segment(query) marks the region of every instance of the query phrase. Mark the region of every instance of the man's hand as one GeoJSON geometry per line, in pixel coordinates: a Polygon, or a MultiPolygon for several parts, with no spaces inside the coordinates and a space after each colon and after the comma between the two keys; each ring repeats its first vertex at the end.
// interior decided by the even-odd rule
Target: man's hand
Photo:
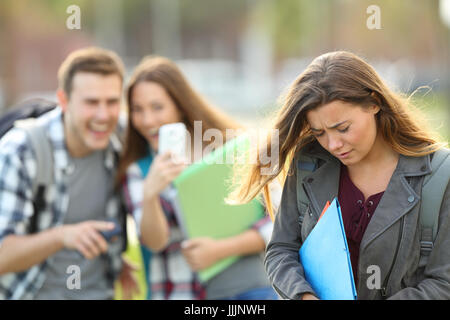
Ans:
{"type": "Polygon", "coordinates": [[[12,234],[5,237],[0,248],[0,275],[11,272],[19,272],[24,271],[37,264],[41,263],[57,252],[65,248],[77,250],[86,258],[91,259],[107,251],[108,247],[107,243],[99,231],[105,230],[112,230],[115,223],[102,221],[87,221],[83,223],[62,225],[29,235],[18,235],[12,234]]]}
{"type": "Polygon", "coordinates": [[[108,247],[108,244],[99,231],[106,231],[114,229],[114,223],[102,221],[86,221],[81,223],[64,225],[60,227],[60,238],[62,241],[64,247],[68,249],[73,249],[79,251],[86,259],[92,259],[107,251],[108,247]]]}

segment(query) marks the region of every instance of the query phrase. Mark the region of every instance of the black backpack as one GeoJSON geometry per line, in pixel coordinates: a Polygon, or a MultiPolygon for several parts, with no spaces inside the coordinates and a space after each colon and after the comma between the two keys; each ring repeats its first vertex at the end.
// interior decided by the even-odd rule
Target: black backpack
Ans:
{"type": "Polygon", "coordinates": [[[0,138],[4,136],[9,130],[13,128],[16,121],[31,118],[36,118],[56,108],[57,104],[48,100],[38,98],[34,98],[19,103],[14,106],[8,111],[0,117],[0,138]]]}
{"type": "Polygon", "coordinates": [[[46,113],[56,108],[57,104],[47,100],[38,98],[34,98],[19,103],[13,106],[10,110],[0,117],[0,139],[10,130],[16,126],[21,127],[25,129],[33,147],[37,155],[37,168],[38,176],[33,184],[33,206],[35,214],[31,217],[29,232],[33,233],[37,232],[37,213],[41,211],[45,205],[44,195],[46,186],[50,184],[53,179],[52,175],[43,173],[51,171],[41,169],[48,164],[48,159],[52,160],[50,156],[49,143],[45,143],[46,140],[43,134],[42,130],[37,131],[33,125],[33,120],[46,113]]]}

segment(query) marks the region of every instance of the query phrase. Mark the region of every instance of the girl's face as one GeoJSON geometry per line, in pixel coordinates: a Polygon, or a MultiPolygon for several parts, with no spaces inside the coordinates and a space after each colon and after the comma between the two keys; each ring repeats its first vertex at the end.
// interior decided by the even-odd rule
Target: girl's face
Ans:
{"type": "Polygon", "coordinates": [[[130,110],[132,123],[139,133],[149,142],[152,149],[156,151],[158,150],[158,131],[161,126],[166,124],[183,121],[181,113],[167,92],[164,87],[154,82],[139,82],[132,91],[131,96],[131,103],[130,110]]]}
{"type": "Polygon", "coordinates": [[[307,112],[306,117],[312,131],[320,145],[347,166],[353,165],[366,158],[374,145],[377,135],[377,128],[375,116],[380,109],[376,106],[365,108],[341,101],[334,101],[307,112]]]}

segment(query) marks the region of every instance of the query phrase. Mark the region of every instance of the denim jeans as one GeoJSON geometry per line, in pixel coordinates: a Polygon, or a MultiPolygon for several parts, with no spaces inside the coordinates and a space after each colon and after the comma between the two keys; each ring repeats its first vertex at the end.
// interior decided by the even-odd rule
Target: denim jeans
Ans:
{"type": "Polygon", "coordinates": [[[223,298],[222,300],[279,300],[278,296],[272,287],[261,287],[263,288],[258,288],[249,290],[230,297],[223,298]]]}

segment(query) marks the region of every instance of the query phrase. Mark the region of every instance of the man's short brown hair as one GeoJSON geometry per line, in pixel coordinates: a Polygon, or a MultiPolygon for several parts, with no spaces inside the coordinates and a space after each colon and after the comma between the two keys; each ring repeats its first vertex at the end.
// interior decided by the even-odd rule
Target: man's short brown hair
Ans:
{"type": "Polygon", "coordinates": [[[123,63],[118,55],[110,50],[94,47],[89,47],[72,52],[63,62],[58,71],[58,81],[59,89],[62,89],[68,97],[70,97],[74,76],[79,72],[86,72],[100,74],[105,76],[117,74],[121,79],[123,84],[124,78],[124,68],[123,63]]]}

